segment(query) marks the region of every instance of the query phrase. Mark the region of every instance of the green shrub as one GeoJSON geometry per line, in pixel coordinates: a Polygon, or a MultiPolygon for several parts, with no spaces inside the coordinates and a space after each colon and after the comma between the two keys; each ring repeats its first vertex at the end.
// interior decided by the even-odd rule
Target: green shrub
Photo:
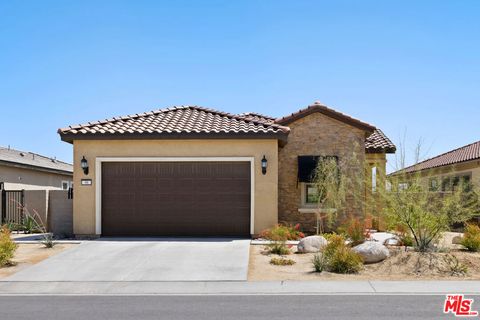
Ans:
{"type": "Polygon", "coordinates": [[[324,255],[322,254],[315,254],[312,260],[315,272],[323,272],[327,267],[327,262],[324,255]]]}
{"type": "Polygon", "coordinates": [[[356,273],[360,271],[363,265],[362,257],[356,253],[349,247],[345,243],[345,237],[338,235],[334,235],[330,237],[330,241],[324,249],[321,257],[314,257],[313,264],[316,271],[325,269],[331,272],[338,273],[356,273]]]}
{"type": "Polygon", "coordinates": [[[270,260],[270,264],[281,266],[293,265],[296,263],[293,259],[279,258],[275,257],[270,260]]]}
{"type": "Polygon", "coordinates": [[[287,255],[291,253],[290,249],[288,247],[285,242],[286,241],[273,241],[267,245],[267,250],[268,248],[269,253],[274,254],[283,255],[287,255]]]}
{"type": "Polygon", "coordinates": [[[328,258],[332,257],[337,250],[339,250],[339,248],[346,247],[345,240],[345,239],[342,235],[332,234],[334,235],[330,236],[327,245],[324,247],[323,252],[323,256],[324,254],[326,258],[328,258]]]}
{"type": "Polygon", "coordinates": [[[333,232],[331,233],[323,233],[321,234],[328,242],[333,236],[337,235],[337,234],[333,232]]]}
{"type": "Polygon", "coordinates": [[[362,221],[357,218],[351,217],[348,221],[338,228],[338,230],[340,234],[344,234],[350,241],[351,239],[351,246],[355,246],[364,242],[365,242],[365,230],[364,223],[362,223],[362,221]]]}
{"type": "Polygon", "coordinates": [[[480,251],[480,227],[474,224],[468,224],[465,229],[464,235],[462,239],[461,244],[466,247],[469,251],[474,251],[472,252],[480,251]]]}
{"type": "Polygon", "coordinates": [[[268,240],[277,241],[299,240],[305,236],[300,230],[300,224],[292,225],[287,225],[277,224],[272,228],[264,230],[260,233],[260,237],[268,240]]]}
{"type": "Polygon", "coordinates": [[[11,263],[11,259],[12,259],[17,248],[17,244],[11,239],[11,233],[9,229],[5,226],[2,226],[0,230],[0,267],[2,267],[11,263]]]}
{"type": "Polygon", "coordinates": [[[342,248],[338,248],[334,253],[328,260],[328,267],[330,272],[346,274],[357,273],[361,270],[363,263],[361,256],[351,250],[350,248],[346,246],[342,248]]]}
{"type": "Polygon", "coordinates": [[[452,225],[466,222],[478,214],[480,205],[478,199],[477,188],[472,186],[469,191],[461,186],[450,191],[440,194],[430,191],[428,185],[423,182],[429,178],[422,176],[420,172],[413,174],[408,174],[404,171],[390,178],[391,190],[383,190],[377,194],[379,201],[384,204],[382,215],[390,228],[400,226],[412,236],[415,250],[422,252],[431,251],[444,232],[450,230],[452,225]]]}

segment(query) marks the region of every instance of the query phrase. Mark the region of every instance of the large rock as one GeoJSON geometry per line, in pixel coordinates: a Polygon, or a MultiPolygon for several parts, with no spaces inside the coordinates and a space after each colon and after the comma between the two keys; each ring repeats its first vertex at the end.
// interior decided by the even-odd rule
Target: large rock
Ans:
{"type": "Polygon", "coordinates": [[[371,234],[370,239],[385,245],[390,245],[395,246],[400,244],[399,238],[394,234],[386,232],[377,232],[371,234]]]}
{"type": "Polygon", "coordinates": [[[300,241],[297,247],[297,251],[301,253],[314,253],[318,252],[324,247],[327,245],[327,240],[322,236],[309,236],[300,240],[300,241]]]}
{"type": "Polygon", "coordinates": [[[367,241],[355,247],[354,246],[353,251],[361,255],[365,263],[373,263],[382,261],[388,257],[389,257],[389,251],[387,247],[382,244],[378,242],[372,241],[367,241]]]}

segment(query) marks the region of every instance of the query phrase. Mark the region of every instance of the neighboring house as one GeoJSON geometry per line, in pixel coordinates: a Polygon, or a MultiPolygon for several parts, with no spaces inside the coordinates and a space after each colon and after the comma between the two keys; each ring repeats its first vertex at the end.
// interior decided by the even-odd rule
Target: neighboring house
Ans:
{"type": "Polygon", "coordinates": [[[72,186],[73,176],[73,165],[58,160],[33,153],[16,150],[10,148],[0,147],[0,182],[5,190],[36,190],[67,189],[72,186]]]}
{"type": "Polygon", "coordinates": [[[400,187],[408,187],[408,177],[414,175],[418,175],[428,183],[428,187],[430,191],[447,192],[458,186],[461,181],[475,184],[480,187],[480,141],[478,141],[467,145],[447,152],[390,174],[389,176],[397,176],[404,177],[406,181],[400,181],[400,187]]]}
{"type": "MultiPolygon", "coordinates": [[[[356,150],[361,162],[355,170],[365,170],[365,164],[377,170],[376,178],[384,176],[386,159],[385,154],[395,152],[395,145],[376,127],[345,115],[316,102],[307,108],[280,119],[253,113],[235,115],[195,106],[176,107],[79,125],[58,130],[62,140],[74,144],[74,182],[77,186],[74,199],[74,234],[79,235],[137,236],[251,236],[279,222],[300,223],[305,230],[312,230],[316,224],[308,194],[312,192],[308,173],[319,156],[349,157],[356,150]]],[[[364,209],[349,207],[349,213],[361,214],[364,209]]]]}

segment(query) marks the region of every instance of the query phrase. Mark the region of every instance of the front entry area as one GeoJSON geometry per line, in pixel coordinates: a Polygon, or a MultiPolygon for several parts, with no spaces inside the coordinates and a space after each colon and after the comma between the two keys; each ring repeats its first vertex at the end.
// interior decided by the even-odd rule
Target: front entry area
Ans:
{"type": "Polygon", "coordinates": [[[208,236],[249,237],[251,233],[251,163],[247,161],[182,161],[144,162],[143,161],[101,162],[101,235],[106,236],[208,236]]]}

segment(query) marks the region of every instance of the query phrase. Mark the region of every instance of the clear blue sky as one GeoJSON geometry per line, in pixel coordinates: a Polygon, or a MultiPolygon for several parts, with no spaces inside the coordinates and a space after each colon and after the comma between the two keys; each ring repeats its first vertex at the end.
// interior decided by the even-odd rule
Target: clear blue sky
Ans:
{"type": "Polygon", "coordinates": [[[0,5],[0,144],[72,161],[72,146],[60,141],[56,130],[67,125],[182,104],[195,104],[232,112],[255,111],[275,116],[285,115],[318,100],[338,110],[380,127],[396,142],[406,129],[410,149],[416,139],[423,136],[429,157],[480,139],[480,1],[194,1],[2,1],[0,5]]]}

